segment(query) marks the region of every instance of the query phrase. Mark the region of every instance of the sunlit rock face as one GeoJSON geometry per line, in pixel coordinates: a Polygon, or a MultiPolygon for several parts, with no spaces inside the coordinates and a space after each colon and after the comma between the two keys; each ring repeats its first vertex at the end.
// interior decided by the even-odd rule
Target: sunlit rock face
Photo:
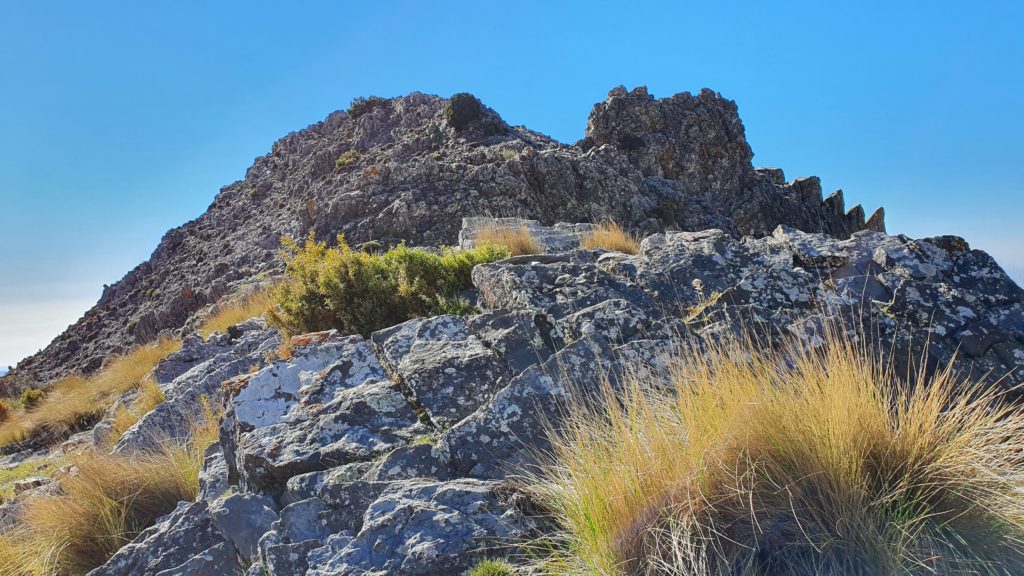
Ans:
{"type": "MultiPolygon", "coordinates": [[[[768,347],[794,341],[816,347],[829,323],[856,334],[868,328],[901,372],[920,360],[925,371],[955,359],[958,371],[1013,392],[1024,380],[1024,293],[988,255],[951,236],[917,240],[862,229],[846,239],[779,226],[765,237],[736,239],[724,230],[658,232],[644,238],[636,255],[578,248],[587,227],[469,218],[463,244],[472,246],[471,228],[492,224],[525,227],[548,239],[546,252],[476,266],[472,275],[480,314],[413,319],[362,338],[329,331],[290,338],[286,360],[267,356],[245,373],[223,381],[218,392],[226,408],[218,441],[206,450],[200,495],[139,536],[93,575],[233,573],[248,565],[249,574],[280,576],[461,574],[485,556],[521,554],[523,546],[549,529],[515,478],[547,444],[546,426],[557,426],[568,394],[590,391],[627,373],[656,383],[666,377],[671,354],[683,341],[695,345],[746,329],[768,347]]],[[[192,342],[157,368],[180,399],[209,385],[203,374],[217,374],[257,351],[279,351],[277,335],[260,321],[249,321],[205,342],[192,342]]]]}
{"type": "Polygon", "coordinates": [[[281,236],[331,238],[343,232],[352,245],[371,240],[387,245],[400,241],[426,245],[455,244],[463,216],[483,215],[529,217],[543,224],[613,220],[639,233],[717,228],[733,235],[770,235],[778,224],[843,238],[860,229],[885,230],[881,210],[867,220],[859,204],[846,212],[841,191],[824,199],[818,178],[801,178],[788,183],[780,169],[754,169],[736,104],[709,90],[656,99],[643,89],[616,88],[592,110],[583,140],[570,146],[523,127],[508,126],[496,112],[465,95],[453,105],[448,99],[418,93],[335,112],[326,119],[275,142],[270,153],[257,159],[244,178],[223,188],[204,215],[167,233],[149,260],[106,289],[97,305],[40,353],[21,362],[19,372],[40,381],[99,368],[105,357],[151,340],[163,331],[191,331],[206,308],[226,295],[278,274],[283,266],[276,253],[281,236]]]}

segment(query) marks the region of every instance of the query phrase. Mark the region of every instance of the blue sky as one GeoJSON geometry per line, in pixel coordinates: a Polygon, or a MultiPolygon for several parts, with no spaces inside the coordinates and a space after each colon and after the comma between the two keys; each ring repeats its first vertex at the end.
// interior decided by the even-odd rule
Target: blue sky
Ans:
{"type": "Polygon", "coordinates": [[[444,95],[470,90],[514,124],[525,124],[568,143],[582,136],[589,111],[614,85],[646,85],[656,97],[710,87],[737,101],[758,166],[784,167],[787,177],[819,175],[827,191],[844,188],[849,205],[886,206],[890,231],[915,236],[957,234],[995,255],[1020,281],[1024,280],[1024,172],[1019,168],[1024,154],[1024,3],[790,3],[785,6],[721,2],[611,3],[577,2],[165,2],[59,2],[3,0],[0,17],[0,365],[10,364],[41,347],[97,300],[104,283],[112,283],[149,255],[167,229],[202,214],[221,186],[243,177],[245,169],[280,136],[319,120],[359,95],[393,96],[416,90],[444,95]]]}

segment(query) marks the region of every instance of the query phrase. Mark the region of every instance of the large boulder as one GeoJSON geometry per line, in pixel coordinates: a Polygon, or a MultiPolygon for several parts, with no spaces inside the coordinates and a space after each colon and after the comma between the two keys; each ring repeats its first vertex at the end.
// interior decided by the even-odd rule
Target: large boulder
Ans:
{"type": "Polygon", "coordinates": [[[358,336],[344,337],[333,331],[291,339],[291,359],[277,361],[257,372],[237,378],[228,385],[231,391],[222,427],[222,443],[232,479],[245,489],[272,492],[282,490],[288,478],[303,473],[374,458],[426,432],[399,387],[386,376],[367,342],[358,336]]]}

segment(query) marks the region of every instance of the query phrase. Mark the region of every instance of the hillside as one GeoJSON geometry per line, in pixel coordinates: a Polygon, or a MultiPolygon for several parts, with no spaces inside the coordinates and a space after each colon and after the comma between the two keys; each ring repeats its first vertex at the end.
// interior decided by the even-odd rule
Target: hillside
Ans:
{"type": "Polygon", "coordinates": [[[568,146],[523,127],[510,127],[494,112],[468,95],[456,101],[417,93],[389,100],[369,98],[274,143],[270,153],[256,160],[243,179],[223,188],[203,216],[167,233],[149,260],[106,289],[98,303],[41,352],[20,362],[16,369],[22,378],[43,382],[78,372],[89,373],[100,367],[107,356],[197,324],[196,314],[226,295],[279,274],[282,266],[276,256],[281,236],[304,237],[309,231],[324,240],[343,232],[353,245],[366,241],[453,244],[462,218],[467,215],[518,216],[548,223],[613,219],[639,233],[717,228],[734,235],[765,236],[780,224],[843,238],[860,229],[885,230],[881,208],[867,220],[859,204],[847,211],[841,191],[824,198],[817,178],[800,178],[788,183],[779,169],[755,169],[736,105],[711,90],[656,99],[644,89],[617,88],[591,111],[584,140],[568,146]]]}
{"type": "Polygon", "coordinates": [[[280,141],[198,219],[168,233],[152,257],[105,291],[98,305],[41,353],[20,363],[8,382],[51,381],[0,402],[0,574],[12,576],[514,576],[732,574],[743,576],[902,574],[913,576],[1024,573],[1024,292],[989,255],[954,235],[915,239],[886,232],[881,208],[868,219],[858,205],[847,211],[840,191],[824,199],[816,177],[787,181],[780,169],[754,168],[735,104],[710,90],[655,100],[646,90],[617,88],[592,111],[584,140],[570,146],[510,125],[469,94],[364,100],[280,141]]]}

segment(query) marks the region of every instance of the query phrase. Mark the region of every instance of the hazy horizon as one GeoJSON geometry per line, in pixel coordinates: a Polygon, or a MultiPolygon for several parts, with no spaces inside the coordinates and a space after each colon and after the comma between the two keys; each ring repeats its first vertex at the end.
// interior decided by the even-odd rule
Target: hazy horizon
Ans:
{"type": "Polygon", "coordinates": [[[269,152],[274,140],[324,118],[357,96],[472,91],[507,120],[571,143],[582,137],[590,110],[614,85],[645,86],[657,97],[709,87],[737,102],[757,166],[781,167],[789,178],[819,175],[826,194],[842,187],[848,207],[860,203],[868,214],[884,205],[889,231],[915,237],[953,234],[992,254],[1019,284],[1024,283],[1024,175],[1016,166],[1024,153],[1024,79],[1011,71],[1024,53],[1024,6],[1008,2],[978,6],[932,3],[927,11],[884,4],[835,7],[800,2],[784,7],[664,3],[622,9],[611,4],[522,2],[514,6],[395,2],[353,7],[314,2],[295,7],[258,2],[241,9],[195,2],[156,7],[129,3],[13,2],[0,23],[0,56],[10,88],[0,94],[0,198],[6,217],[0,233],[0,368],[38,351],[95,303],[103,289],[147,258],[166,231],[202,214],[222,186],[242,178],[255,157],[269,152]]]}

